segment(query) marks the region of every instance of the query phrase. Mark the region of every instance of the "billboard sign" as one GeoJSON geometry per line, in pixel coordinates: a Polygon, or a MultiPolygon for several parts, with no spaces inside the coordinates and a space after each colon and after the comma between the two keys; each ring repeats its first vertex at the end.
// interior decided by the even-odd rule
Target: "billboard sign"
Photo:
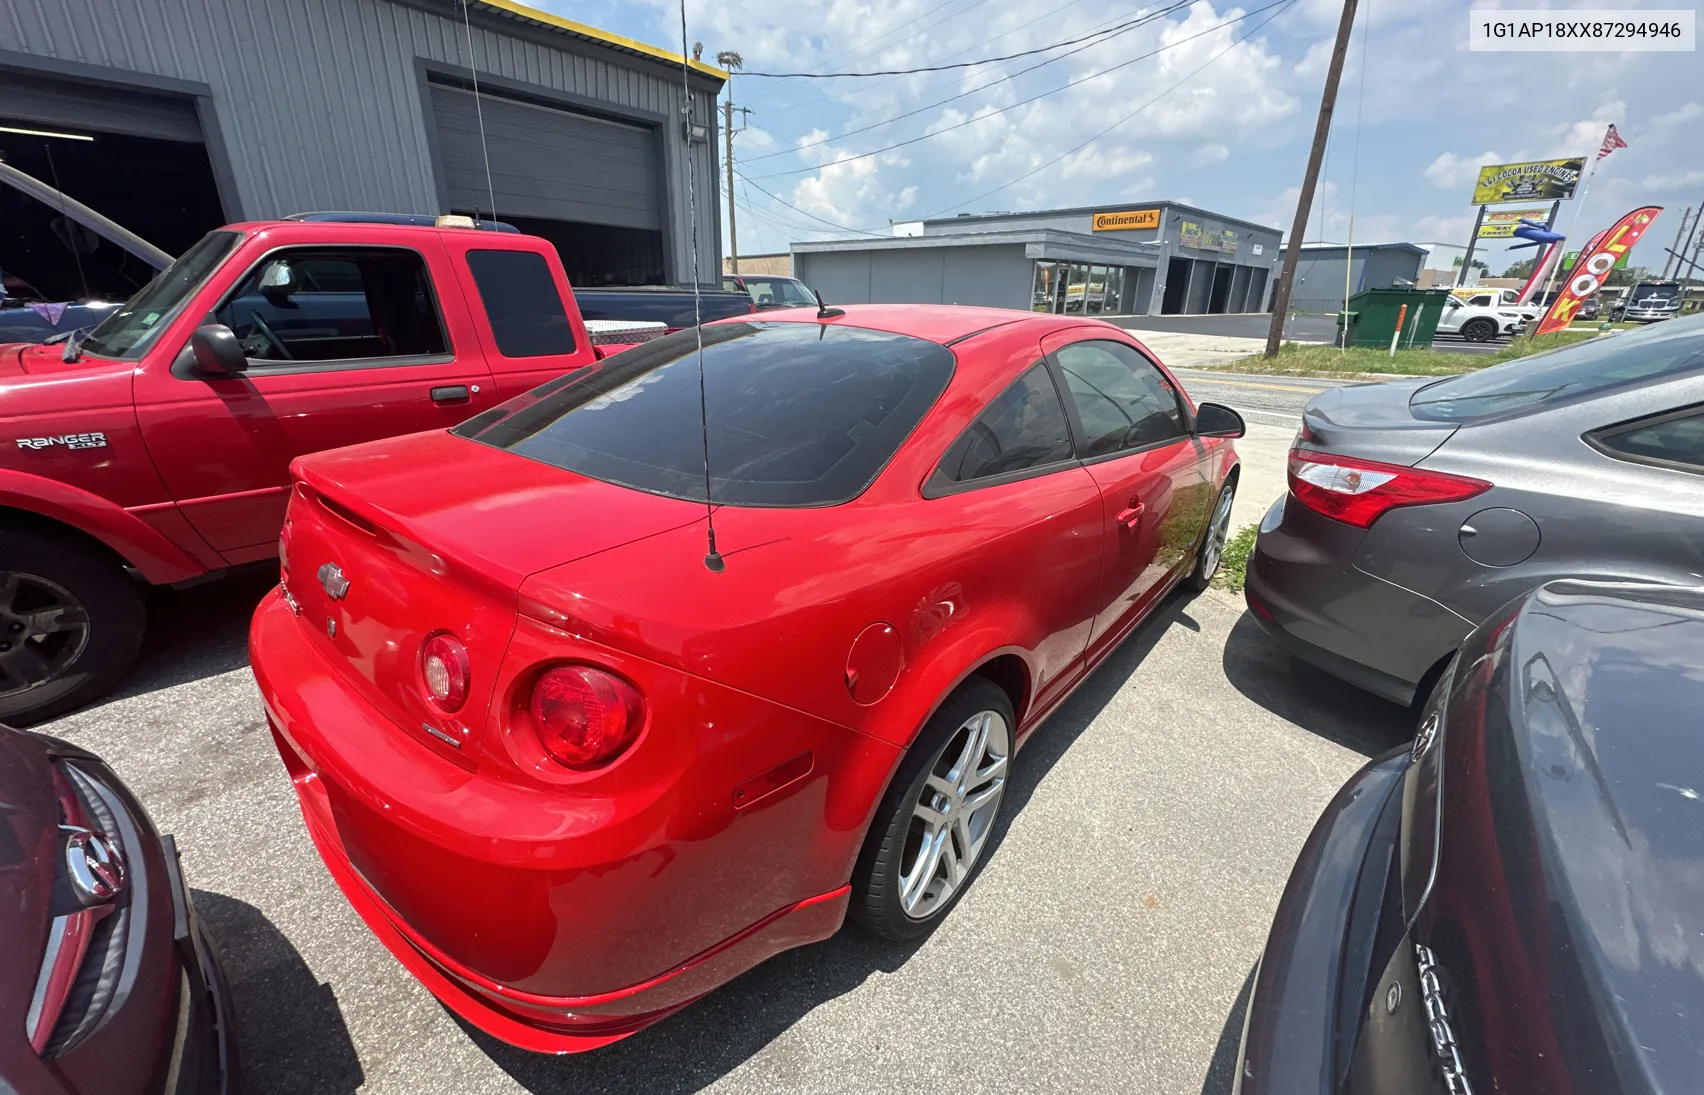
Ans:
{"type": "Polygon", "coordinates": [[[1538,208],[1520,208],[1501,210],[1488,210],[1478,232],[1478,238],[1512,238],[1522,219],[1543,223],[1547,222],[1549,214],[1547,206],[1538,208]]]}
{"type": "Polygon", "coordinates": [[[1235,230],[1219,228],[1207,228],[1197,222],[1183,221],[1180,228],[1180,242],[1182,246],[1200,250],[1207,250],[1234,254],[1237,249],[1239,237],[1235,230]]]}
{"type": "Polygon", "coordinates": [[[1092,230],[1096,232],[1147,229],[1158,228],[1160,221],[1160,210],[1155,208],[1131,211],[1097,212],[1092,216],[1092,230]]]}
{"type": "Polygon", "coordinates": [[[1473,195],[1472,204],[1479,205],[1518,202],[1566,200],[1572,197],[1581,177],[1585,162],[1584,157],[1487,166],[1481,168],[1473,195]]]}

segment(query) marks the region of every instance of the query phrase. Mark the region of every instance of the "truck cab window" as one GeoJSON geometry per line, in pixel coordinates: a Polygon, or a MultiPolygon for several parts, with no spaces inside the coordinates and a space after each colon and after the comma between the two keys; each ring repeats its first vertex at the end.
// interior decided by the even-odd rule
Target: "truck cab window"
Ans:
{"type": "Polygon", "coordinates": [[[534,251],[493,250],[469,250],[466,258],[501,355],[512,359],[574,353],[575,342],[562,297],[544,256],[534,251]]]}
{"type": "Polygon", "coordinates": [[[241,341],[248,357],[255,362],[303,362],[444,356],[449,349],[425,264],[419,253],[399,248],[288,248],[268,255],[246,274],[214,314],[217,321],[231,328],[241,341]]]}

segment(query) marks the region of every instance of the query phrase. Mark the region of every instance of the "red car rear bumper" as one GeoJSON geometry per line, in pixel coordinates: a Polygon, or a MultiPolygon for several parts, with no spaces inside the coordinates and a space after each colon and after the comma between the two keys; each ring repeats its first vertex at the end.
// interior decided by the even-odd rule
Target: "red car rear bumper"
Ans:
{"type": "MultiPolygon", "coordinates": [[[[666,941],[654,946],[657,973],[634,983],[581,995],[554,995],[525,991],[481,973],[449,954],[398,913],[362,873],[338,823],[355,824],[370,837],[375,818],[394,807],[400,815],[419,804],[396,799],[394,789],[363,784],[348,773],[393,767],[380,753],[390,748],[397,769],[419,771],[422,765],[450,767],[430,756],[352,690],[334,685],[337,672],[308,641],[287,607],[274,593],[258,609],[250,635],[255,667],[275,741],[293,781],[309,832],[328,869],[356,911],[390,952],[452,1011],[488,1034],[533,1052],[583,1052],[618,1040],[663,1018],[778,952],[829,937],[840,928],[850,897],[845,884],[780,906],[725,938],[686,957],[671,955],[666,941]]],[[[598,910],[612,940],[621,938],[631,912],[613,901],[598,910]]],[[[598,948],[601,939],[582,936],[570,941],[577,949],[598,948]]],[[[495,854],[486,869],[505,870],[495,854]]],[[[422,798],[438,792],[440,787],[421,787],[422,798]]],[[[450,778],[467,778],[459,769],[450,778]]]]}

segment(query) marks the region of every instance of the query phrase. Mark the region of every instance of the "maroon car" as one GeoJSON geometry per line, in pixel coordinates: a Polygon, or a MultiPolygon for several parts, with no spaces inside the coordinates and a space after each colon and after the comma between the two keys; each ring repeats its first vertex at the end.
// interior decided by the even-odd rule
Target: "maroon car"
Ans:
{"type": "Polygon", "coordinates": [[[99,758],[61,740],[0,726],[0,954],[0,1091],[12,1095],[155,1095],[209,1095],[236,1090],[237,1065],[230,994],[194,912],[171,837],[161,837],[135,799],[99,758]]]}

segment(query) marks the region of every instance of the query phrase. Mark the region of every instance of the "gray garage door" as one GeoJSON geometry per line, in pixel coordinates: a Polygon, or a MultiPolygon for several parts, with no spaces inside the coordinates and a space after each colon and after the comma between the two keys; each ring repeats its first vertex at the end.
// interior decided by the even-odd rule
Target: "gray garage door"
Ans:
{"type": "Polygon", "coordinates": [[[192,99],[58,79],[40,74],[0,70],[0,115],[14,122],[23,121],[54,130],[109,132],[172,141],[202,143],[203,136],[192,99]]]}
{"type": "MultiPolygon", "coordinates": [[[[497,215],[547,219],[654,230],[661,228],[656,140],[652,130],[483,94],[480,99],[497,215]]],[[[480,120],[472,92],[433,83],[431,95],[439,148],[451,208],[488,210],[491,204],[480,142],[480,120]]]]}

